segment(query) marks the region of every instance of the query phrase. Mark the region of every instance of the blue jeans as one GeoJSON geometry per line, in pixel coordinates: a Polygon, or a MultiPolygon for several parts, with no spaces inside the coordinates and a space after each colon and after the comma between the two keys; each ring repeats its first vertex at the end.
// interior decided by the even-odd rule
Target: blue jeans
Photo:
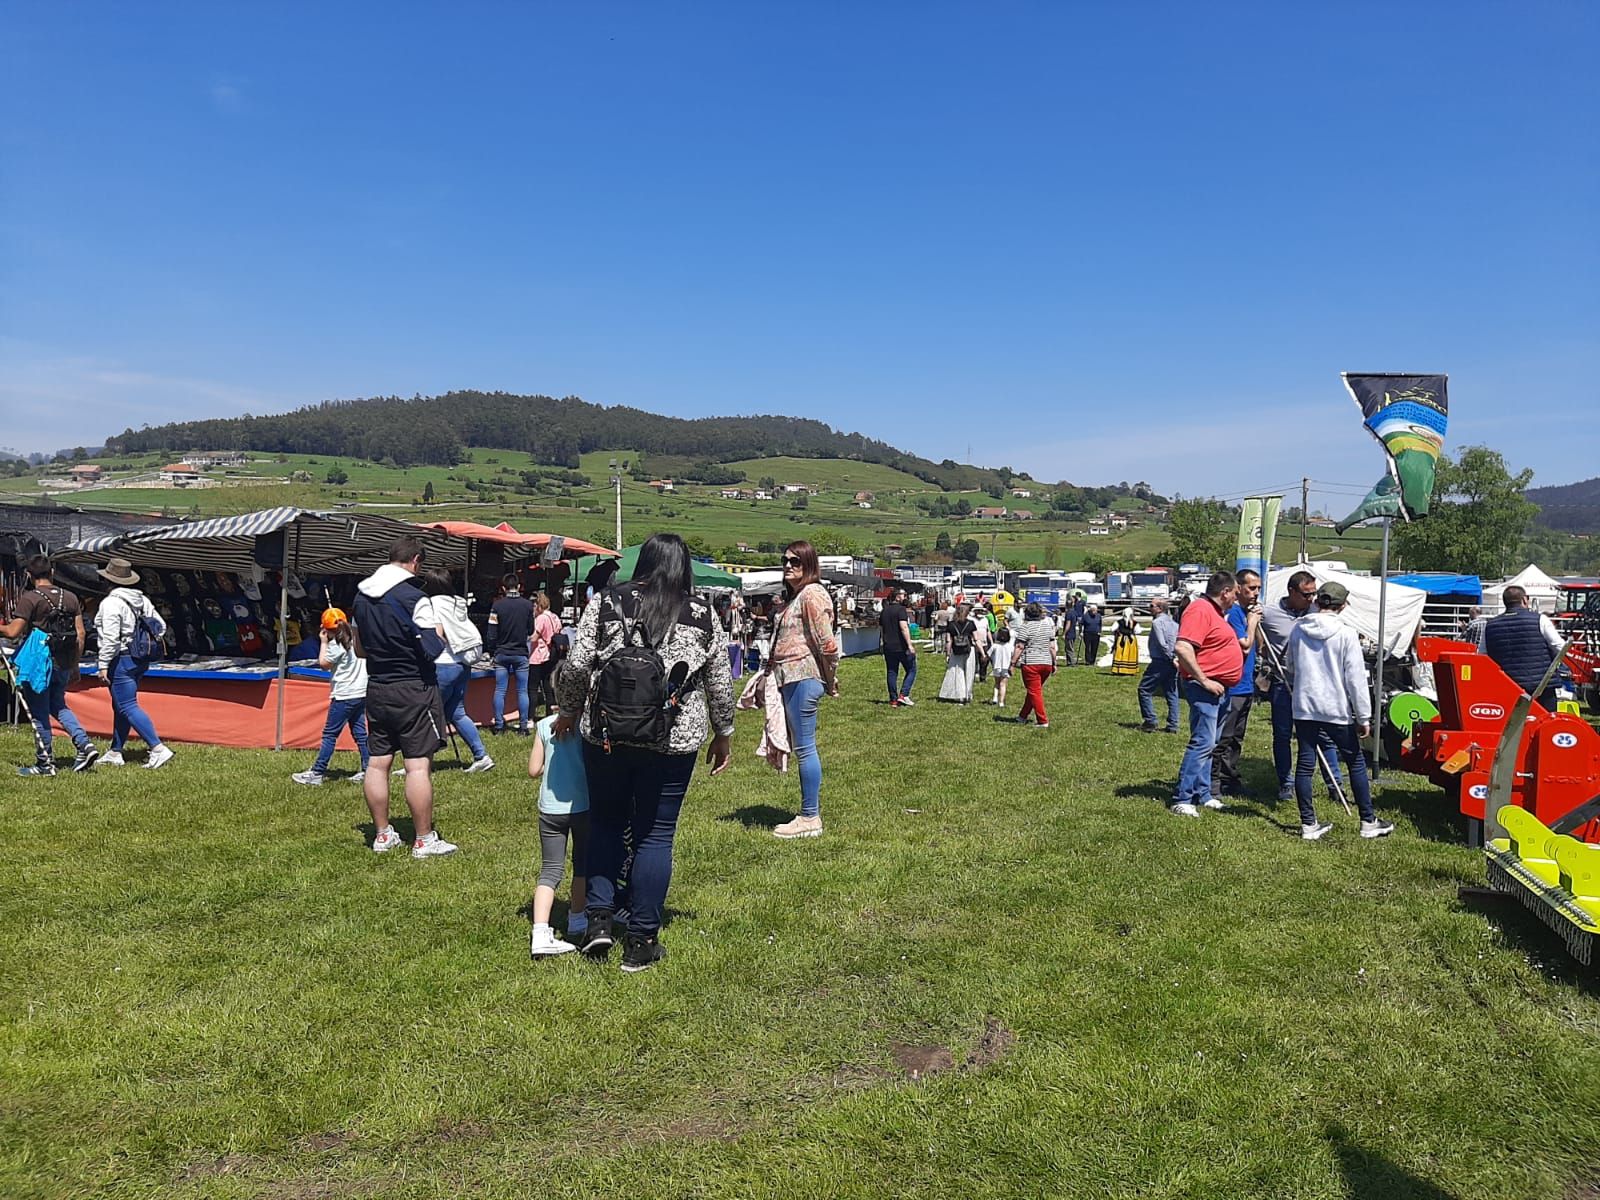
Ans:
{"type": "Polygon", "coordinates": [[[1294,731],[1292,696],[1286,683],[1281,680],[1275,680],[1269,689],[1268,700],[1271,708],[1273,753],[1273,759],[1280,790],[1290,785],[1294,779],[1295,762],[1292,750],[1294,731]]]}
{"type": "Polygon", "coordinates": [[[137,733],[151,748],[162,743],[150,719],[138,704],[138,682],[146,673],[148,662],[137,660],[126,654],[120,654],[113,662],[110,669],[110,689],[114,713],[114,724],[111,752],[122,752],[130,732],[137,733]]]}
{"type": "Polygon", "coordinates": [[[1217,740],[1219,708],[1225,697],[1214,696],[1197,682],[1190,680],[1183,682],[1184,699],[1188,700],[1191,736],[1182,759],[1177,787],[1173,803],[1202,804],[1212,796],[1211,784],[1212,760],[1217,740]]]}
{"type": "Polygon", "coordinates": [[[89,737],[66,704],[65,695],[68,683],[67,672],[53,666],[50,684],[45,692],[37,692],[24,686],[21,690],[46,758],[48,758],[53,744],[52,717],[61,725],[79,752],[87,751],[91,745],[89,737]]]}
{"type": "Polygon", "coordinates": [[[1142,722],[1147,727],[1154,727],[1157,723],[1154,699],[1158,694],[1164,697],[1167,714],[1166,730],[1176,732],[1179,726],[1179,677],[1176,664],[1169,660],[1158,660],[1152,659],[1141,678],[1137,688],[1142,722]]]}
{"type": "Polygon", "coordinates": [[[797,760],[802,796],[802,816],[813,817],[820,816],[820,790],[822,782],[822,769],[816,746],[816,732],[818,709],[826,688],[819,679],[802,679],[783,686],[781,691],[790,737],[792,751],[797,760]]]}
{"type": "Polygon", "coordinates": [[[574,862],[574,873],[587,875],[587,917],[610,916],[616,907],[617,885],[632,846],[632,857],[628,872],[629,914],[627,932],[644,936],[654,935],[661,926],[672,870],[672,849],[681,806],[695,766],[696,754],[666,754],[635,747],[614,745],[609,753],[599,746],[584,741],[583,750],[589,794],[589,836],[585,863],[574,862]]]}
{"type": "Polygon", "coordinates": [[[483,759],[487,753],[476,726],[465,710],[466,695],[471,676],[470,667],[455,663],[440,663],[435,666],[442,707],[446,717],[467,744],[474,760],[483,759]]]}
{"type": "Polygon", "coordinates": [[[917,657],[912,653],[884,650],[884,657],[886,665],[888,693],[891,702],[910,695],[917,673],[917,657]],[[898,676],[903,668],[904,680],[903,685],[898,683],[898,676]]]}
{"type": "Polygon", "coordinates": [[[1314,777],[1318,768],[1317,749],[1320,744],[1332,768],[1337,771],[1336,758],[1344,761],[1349,773],[1353,798],[1363,821],[1374,821],[1376,816],[1371,799],[1366,759],[1360,747],[1355,726],[1301,719],[1295,726],[1298,743],[1298,755],[1295,777],[1295,788],[1302,824],[1315,824],[1315,815],[1312,799],[1314,777]]]}
{"type": "Polygon", "coordinates": [[[505,700],[510,677],[515,674],[517,681],[517,697],[520,720],[523,725],[530,725],[529,710],[529,659],[527,655],[501,652],[495,654],[495,687],[493,705],[494,722],[497,729],[505,724],[505,700]]]}
{"type": "Polygon", "coordinates": [[[366,701],[364,697],[346,700],[331,698],[318,755],[311,770],[319,775],[325,773],[331,761],[340,732],[348,725],[359,752],[362,772],[366,770],[368,765],[367,729],[365,713],[366,701]]]}

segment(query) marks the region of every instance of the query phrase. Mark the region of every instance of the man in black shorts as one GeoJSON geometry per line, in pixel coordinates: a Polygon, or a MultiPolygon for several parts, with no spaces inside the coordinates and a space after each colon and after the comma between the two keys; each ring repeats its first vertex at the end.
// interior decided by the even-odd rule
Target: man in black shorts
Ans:
{"type": "Polygon", "coordinates": [[[375,827],[374,852],[385,853],[403,842],[389,821],[389,782],[392,757],[399,752],[405,764],[405,799],[416,829],[411,855],[417,859],[452,854],[458,847],[441,839],[433,828],[432,756],[444,746],[446,725],[433,664],[443,646],[434,629],[418,627],[412,613],[424,593],[414,578],[424,556],[420,539],[409,535],[398,538],[391,547],[390,562],[358,585],[354,609],[357,639],[368,668],[367,710],[369,761],[362,784],[375,827]]]}

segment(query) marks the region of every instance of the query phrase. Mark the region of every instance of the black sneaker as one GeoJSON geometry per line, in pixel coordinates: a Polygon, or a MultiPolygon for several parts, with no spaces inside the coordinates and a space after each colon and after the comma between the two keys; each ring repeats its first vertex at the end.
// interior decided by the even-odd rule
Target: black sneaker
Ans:
{"type": "Polygon", "coordinates": [[[71,767],[74,772],[80,772],[88,769],[100,758],[98,749],[92,746],[76,754],[71,767]]]}
{"type": "Polygon", "coordinates": [[[584,954],[599,958],[605,957],[614,943],[611,916],[596,916],[589,920],[586,934],[580,948],[584,954]]]}
{"type": "Polygon", "coordinates": [[[1142,724],[1139,728],[1139,732],[1149,734],[1157,733],[1157,727],[1153,724],[1142,724]]]}
{"type": "Polygon", "coordinates": [[[662,959],[666,953],[655,935],[647,936],[629,933],[625,935],[622,968],[624,972],[634,973],[646,970],[662,959]]]}

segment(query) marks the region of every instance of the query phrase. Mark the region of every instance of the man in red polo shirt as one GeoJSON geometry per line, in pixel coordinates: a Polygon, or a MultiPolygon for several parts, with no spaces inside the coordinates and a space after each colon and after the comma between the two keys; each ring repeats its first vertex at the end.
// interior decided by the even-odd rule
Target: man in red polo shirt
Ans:
{"type": "Polygon", "coordinates": [[[1183,757],[1171,812],[1197,818],[1201,808],[1222,809],[1224,804],[1211,793],[1212,761],[1217,741],[1219,712],[1228,690],[1242,678],[1244,662],[1239,636],[1226,617],[1237,596],[1237,580],[1231,572],[1218,572],[1210,575],[1204,596],[1187,605],[1179,626],[1176,655],[1189,708],[1191,736],[1183,757]]]}

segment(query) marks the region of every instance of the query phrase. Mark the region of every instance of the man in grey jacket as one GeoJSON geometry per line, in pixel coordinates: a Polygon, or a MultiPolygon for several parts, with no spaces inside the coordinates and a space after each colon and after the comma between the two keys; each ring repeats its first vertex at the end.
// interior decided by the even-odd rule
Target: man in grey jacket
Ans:
{"type": "Polygon", "coordinates": [[[1318,589],[1316,577],[1308,570],[1297,570],[1289,577],[1286,594],[1275,602],[1263,606],[1260,629],[1271,685],[1268,693],[1273,733],[1273,756],[1279,787],[1278,798],[1280,802],[1294,797],[1293,717],[1290,691],[1281,668],[1287,657],[1290,636],[1296,624],[1311,612],[1318,589]]]}
{"type": "Polygon", "coordinates": [[[1177,733],[1179,726],[1179,679],[1175,658],[1178,624],[1169,611],[1169,600],[1160,596],[1150,602],[1154,619],[1148,638],[1149,663],[1138,685],[1138,696],[1142,720],[1141,732],[1152,733],[1158,731],[1154,700],[1157,694],[1164,696],[1167,710],[1166,733],[1177,733]]]}
{"type": "Polygon", "coordinates": [[[1372,804],[1366,761],[1359,741],[1370,733],[1371,699],[1363,655],[1356,631],[1340,617],[1348,601],[1348,589],[1336,582],[1323,583],[1316,593],[1316,612],[1295,624],[1289,639],[1286,663],[1293,695],[1293,713],[1298,746],[1295,784],[1304,840],[1319,840],[1332,829],[1332,824],[1318,822],[1311,798],[1318,748],[1345,761],[1361,819],[1360,836],[1371,839],[1391,834],[1394,825],[1378,819],[1372,804]]]}

